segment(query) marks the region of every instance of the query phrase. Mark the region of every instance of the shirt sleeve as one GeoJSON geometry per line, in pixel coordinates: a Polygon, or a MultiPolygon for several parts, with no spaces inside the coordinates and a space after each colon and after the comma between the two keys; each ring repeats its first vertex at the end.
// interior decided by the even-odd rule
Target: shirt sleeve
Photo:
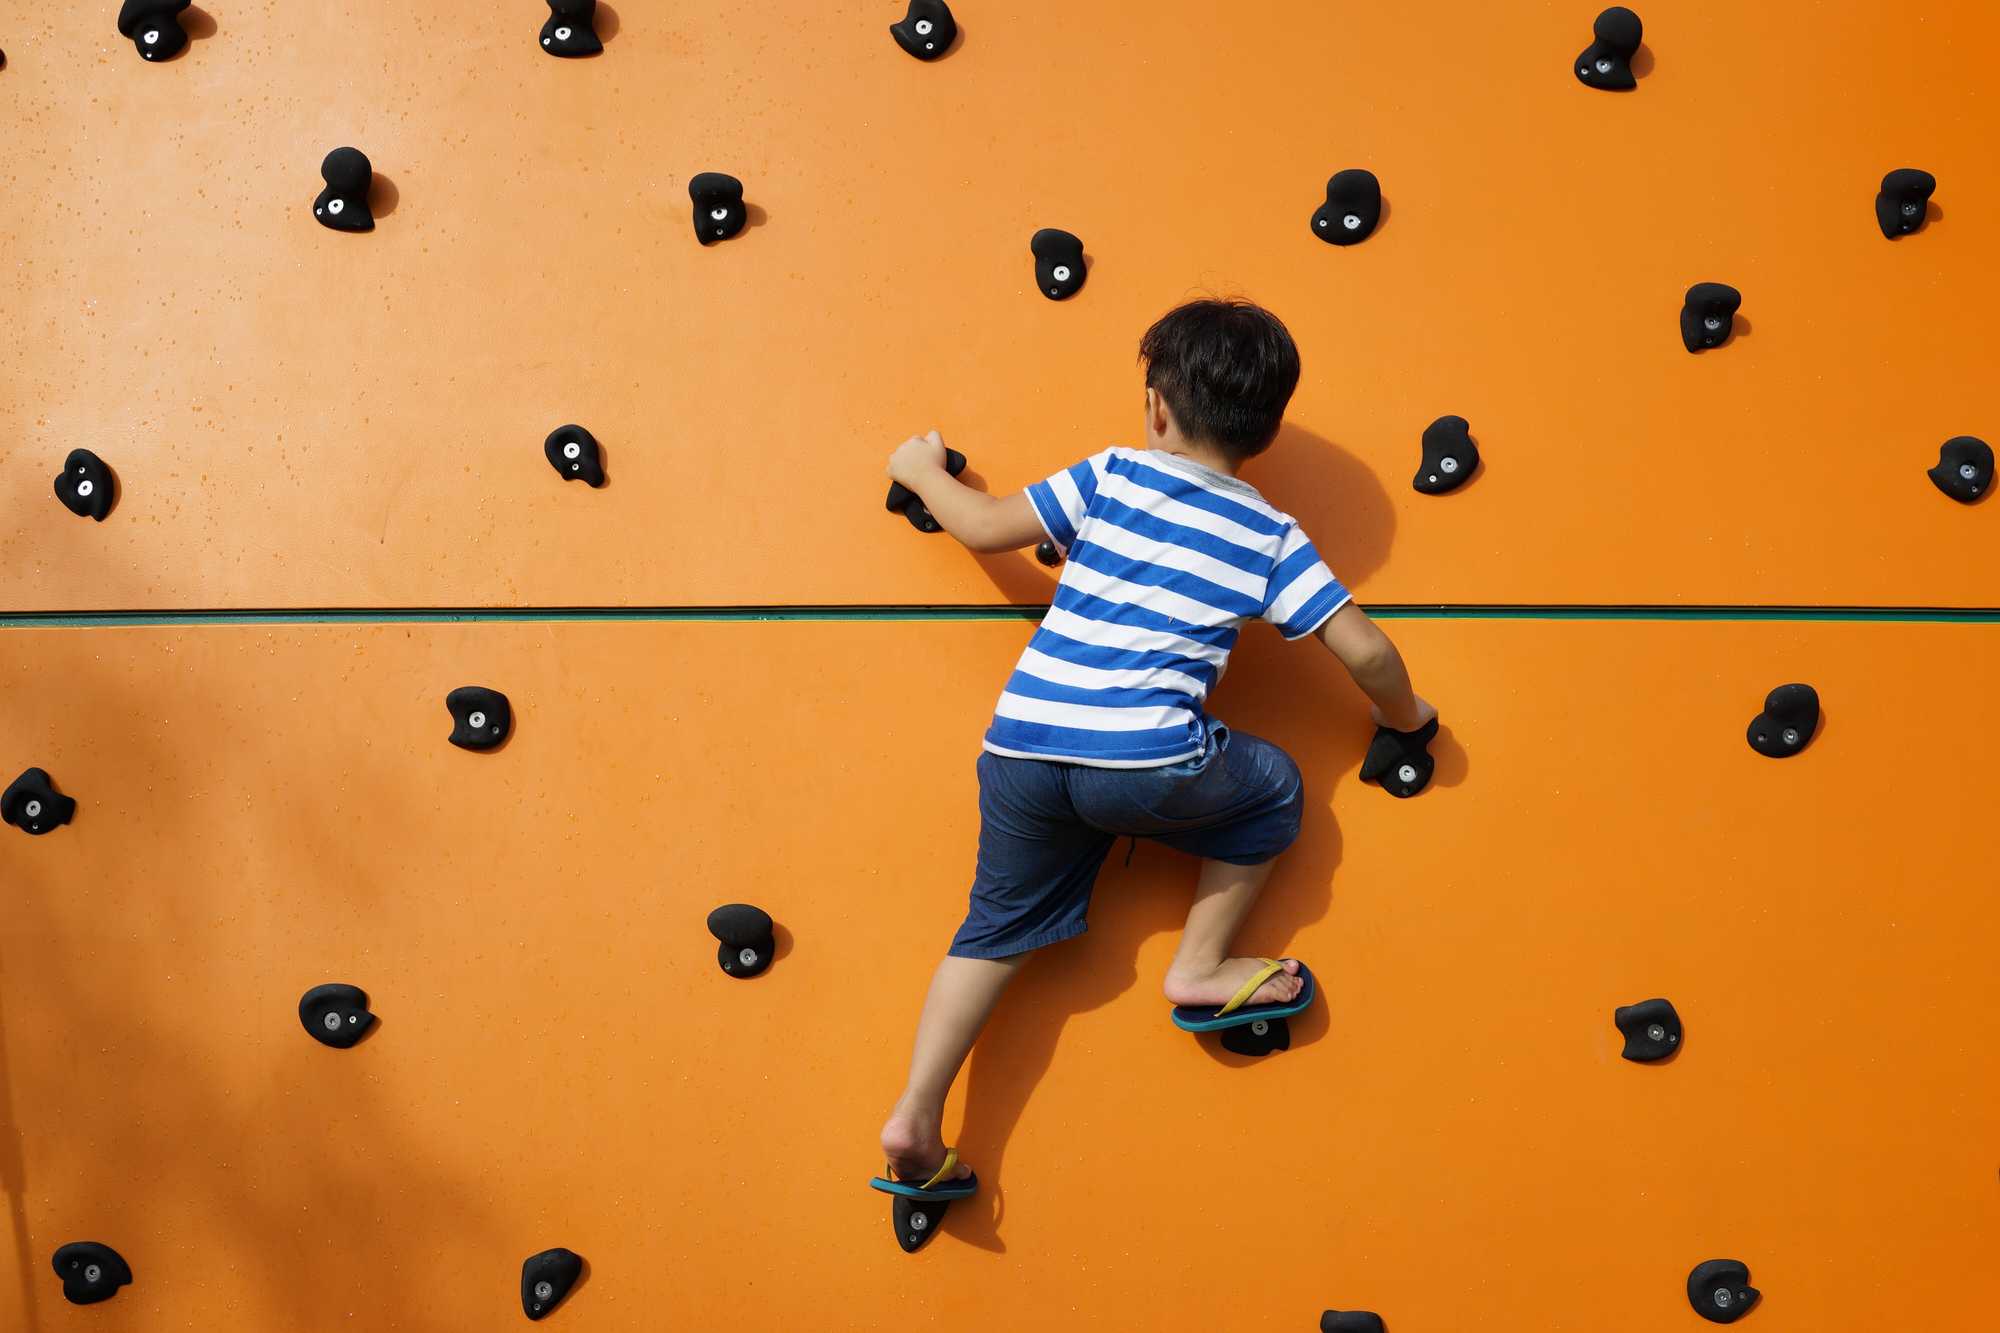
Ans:
{"type": "Polygon", "coordinates": [[[1096,497],[1104,462],[1108,455],[1107,451],[1077,463],[1028,488],[1027,493],[1043,527],[1058,548],[1066,552],[1073,546],[1087,510],[1096,497]]]}
{"type": "Polygon", "coordinates": [[[1267,601],[1261,618],[1275,625],[1286,640],[1300,639],[1317,631],[1333,614],[1352,599],[1352,595],[1331,572],[1300,528],[1295,524],[1286,532],[1267,592],[1267,601]]]}

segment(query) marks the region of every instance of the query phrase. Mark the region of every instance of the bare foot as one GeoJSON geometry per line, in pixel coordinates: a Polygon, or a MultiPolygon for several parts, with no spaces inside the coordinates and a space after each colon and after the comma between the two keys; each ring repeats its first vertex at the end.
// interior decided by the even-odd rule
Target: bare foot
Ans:
{"type": "MultiPolygon", "coordinates": [[[[895,1179],[907,1183],[921,1184],[929,1180],[945,1160],[946,1152],[938,1119],[920,1116],[899,1105],[883,1128],[881,1136],[881,1146],[895,1179]]],[[[961,1160],[946,1180],[963,1179],[971,1174],[971,1168],[961,1160]]]]}
{"type": "MultiPolygon", "coordinates": [[[[1266,964],[1259,958],[1228,958],[1213,969],[1185,968],[1177,965],[1168,971],[1163,987],[1166,998],[1175,1005],[1196,1006],[1218,1006],[1228,1002],[1266,964]]],[[[1299,995],[1305,983],[1297,975],[1299,964],[1296,959],[1282,959],[1284,969],[1267,980],[1245,1003],[1251,1005],[1288,1003],[1299,995]]]]}

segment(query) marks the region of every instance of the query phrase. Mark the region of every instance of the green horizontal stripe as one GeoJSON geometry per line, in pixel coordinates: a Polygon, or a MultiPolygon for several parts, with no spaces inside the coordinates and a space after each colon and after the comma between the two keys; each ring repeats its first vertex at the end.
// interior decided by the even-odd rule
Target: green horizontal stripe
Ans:
{"type": "MultiPolygon", "coordinates": [[[[177,627],[219,625],[320,625],[438,623],[704,622],[1037,622],[1048,609],[1046,605],[968,605],[724,606],[435,608],[277,608],[186,610],[61,611],[0,613],[0,628],[177,627]]],[[[1381,604],[1366,607],[1371,616],[1387,620],[1636,621],[1707,621],[2000,624],[2000,608],[1702,605],[1381,604]]]]}

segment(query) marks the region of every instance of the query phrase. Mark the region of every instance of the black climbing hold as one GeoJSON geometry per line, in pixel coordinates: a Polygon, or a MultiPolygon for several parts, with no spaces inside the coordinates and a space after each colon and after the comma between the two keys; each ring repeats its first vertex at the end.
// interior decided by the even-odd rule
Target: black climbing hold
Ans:
{"type": "Polygon", "coordinates": [[[594,15],[596,0],[547,0],[551,15],[540,31],[540,45],[551,56],[570,58],[594,55],[602,52],[602,44],[594,29],[594,15]]]}
{"type": "Polygon", "coordinates": [[[462,686],[450,692],[445,702],[455,724],[449,739],[453,745],[470,750],[490,750],[503,743],[511,731],[511,707],[506,696],[495,690],[476,686],[462,686]]]}
{"type": "Polygon", "coordinates": [[[743,199],[743,185],[737,178],[723,173],[704,172],[695,176],[688,184],[693,206],[693,223],[698,240],[705,246],[736,235],[747,223],[747,211],[743,199]]]}
{"type": "Polygon", "coordinates": [[[755,977],[768,968],[775,950],[773,919],[761,909],[747,904],[727,904],[712,910],[707,919],[707,929],[720,941],[717,955],[719,964],[724,972],[739,979],[755,977]]]}
{"type": "Polygon", "coordinates": [[[317,985],[305,992],[299,1003],[299,1017],[306,1031],[322,1044],[341,1049],[353,1046],[370,1030],[376,1018],[368,1011],[367,995],[357,987],[336,983],[317,985]]]}
{"type": "Polygon", "coordinates": [[[905,1253],[915,1253],[935,1235],[949,1207],[949,1202],[944,1200],[918,1200],[900,1195],[892,1196],[892,1225],[899,1245],[905,1253]]]}
{"type": "MultiPolygon", "coordinates": [[[[942,528],[918,495],[900,484],[892,482],[887,495],[886,507],[889,512],[901,512],[918,531],[930,534],[940,532],[942,528]]],[[[958,451],[946,448],[946,471],[955,478],[964,471],[967,465],[966,457],[958,451]]]]}
{"type": "Polygon", "coordinates": [[[1327,1310],[1322,1314],[1319,1326],[1321,1333],[1385,1333],[1385,1326],[1380,1316],[1372,1312],[1327,1310]]]}
{"type": "Polygon", "coordinates": [[[1748,743],[1760,754],[1776,759],[1790,757],[1802,751],[1812,739],[1820,717],[1819,697],[1811,685],[1793,683],[1779,686],[1768,693],[1763,710],[1751,722],[1747,731],[1748,743]]]}
{"type": "Polygon", "coordinates": [[[1995,465],[1994,452],[1984,441],[1970,436],[1959,436],[1948,441],[1940,448],[1939,463],[1926,474],[1944,494],[1963,503],[1971,503],[1986,493],[1992,485],[1995,465]]]}
{"type": "Polygon", "coordinates": [[[601,487],[605,480],[598,443],[588,430],[573,424],[557,428],[545,439],[545,457],[565,480],[582,480],[592,487],[601,487]]]}
{"type": "Polygon", "coordinates": [[[73,1304],[84,1305],[111,1299],[119,1287],[133,1282],[132,1273],[125,1260],[111,1247],[92,1241],[66,1243],[54,1252],[53,1269],[62,1280],[64,1298],[73,1304]]]}
{"type": "Polygon", "coordinates": [[[1353,245],[1367,238],[1379,223],[1382,199],[1378,180],[1370,170],[1356,168],[1339,171],[1328,180],[1325,202],[1312,214],[1311,225],[1314,235],[1334,245],[1353,245]]]}
{"type": "Polygon", "coordinates": [[[1575,66],[1578,79],[1587,86],[1602,90],[1629,90],[1637,86],[1630,63],[1641,42],[1643,26],[1639,16],[1627,7],[1615,6],[1601,11],[1593,25],[1593,41],[1579,56],[1575,66]]]}
{"type": "Polygon", "coordinates": [[[1684,345],[1690,353],[1719,346],[1729,338],[1733,324],[1733,318],[1741,303],[1741,293],[1726,284],[1704,282],[1696,284],[1688,290],[1680,316],[1680,324],[1684,345]]]}
{"type": "Polygon", "coordinates": [[[1423,727],[1413,732],[1401,732],[1379,725],[1361,767],[1360,776],[1364,781],[1376,782],[1397,798],[1409,798],[1421,792],[1432,778],[1435,763],[1427,748],[1438,732],[1439,722],[1434,718],[1423,727]]]}
{"type": "Polygon", "coordinates": [[[1064,300],[1076,294],[1084,286],[1085,276],[1083,243],[1076,235],[1060,229],[1044,228],[1036,232],[1031,239],[1031,251],[1036,261],[1036,278],[1038,289],[1050,300],[1064,300]]]}
{"type": "Polygon", "coordinates": [[[188,40],[176,17],[190,6],[192,0],[123,0],[117,22],[118,33],[131,39],[142,58],[151,61],[166,60],[182,50],[188,40]]]}
{"type": "Polygon", "coordinates": [[[903,20],[889,27],[893,37],[905,52],[920,60],[934,60],[945,54],[957,36],[958,28],[948,6],[943,0],[910,0],[909,11],[903,20]]]}
{"type": "Polygon", "coordinates": [[[546,1317],[561,1303],[581,1275],[583,1264],[581,1257],[568,1249],[557,1247],[533,1255],[523,1262],[521,1281],[521,1299],[524,1312],[530,1320],[538,1321],[546,1317]]]}
{"type": "Polygon", "coordinates": [[[54,480],[55,493],[67,509],[76,515],[88,517],[100,522],[109,514],[114,498],[114,477],[108,465],[88,449],[79,448],[71,451],[65,460],[62,472],[54,480]]]}
{"type": "Polygon", "coordinates": [[[57,792],[48,773],[41,768],[31,767],[26,770],[0,794],[0,819],[32,835],[40,836],[70,822],[76,807],[75,800],[57,792]]]}
{"type": "Polygon", "coordinates": [[[367,200],[372,179],[372,166],[366,155],[356,148],[343,146],[327,154],[322,163],[321,174],[326,185],[314,201],[314,217],[329,229],[358,232],[373,230],[374,220],[367,200]]]}
{"type": "Polygon", "coordinates": [[[1744,1264],[1733,1260],[1710,1260],[1697,1265],[1690,1274],[1687,1283],[1688,1298],[1696,1313],[1711,1322],[1732,1323],[1751,1310],[1761,1293],[1749,1284],[1749,1270],[1744,1264]]]}
{"type": "Polygon", "coordinates": [[[1422,460],[1412,482],[1415,491],[1436,496],[1454,490],[1469,480],[1480,463],[1479,452],[1469,433],[1469,425],[1463,417],[1442,416],[1427,427],[1422,436],[1422,460]]]}
{"type": "Polygon", "coordinates": [[[1290,1024],[1283,1018],[1256,1019],[1256,1020],[1219,1030],[1219,1040],[1224,1049],[1235,1054],[1258,1057],[1290,1049],[1290,1024]]]}
{"type": "Polygon", "coordinates": [[[1045,539],[1035,547],[1035,556],[1039,563],[1046,567],[1055,568],[1063,562],[1064,557],[1052,540],[1045,539]]]}
{"type": "Polygon", "coordinates": [[[1928,202],[1936,187],[1936,178],[1929,173],[1918,169],[1905,168],[1889,171],[1884,177],[1875,200],[1875,212],[1878,224],[1885,237],[1892,238],[1919,230],[1924,222],[1928,202]]]}
{"type": "Polygon", "coordinates": [[[1651,1062],[1664,1059],[1680,1049],[1682,1030],[1681,1022],[1671,1003],[1664,999],[1651,999],[1637,1004],[1617,1007],[1614,1012],[1614,1023],[1626,1039],[1621,1055],[1625,1059],[1636,1062],[1651,1062]]]}

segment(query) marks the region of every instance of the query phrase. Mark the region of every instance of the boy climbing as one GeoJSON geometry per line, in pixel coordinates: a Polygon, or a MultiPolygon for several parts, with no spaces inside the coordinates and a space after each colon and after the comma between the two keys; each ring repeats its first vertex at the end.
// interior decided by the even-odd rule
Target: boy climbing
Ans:
{"type": "Polygon", "coordinates": [[[941,1199],[976,1182],[941,1139],[946,1095],[1002,992],[1030,951],[1083,933],[1094,879],[1118,837],[1145,837],[1204,859],[1183,936],[1162,988],[1175,1006],[1285,1005],[1304,988],[1297,960],[1229,956],[1235,935],[1300,825],[1304,797],[1298,768],[1279,746],[1216,722],[1205,705],[1245,621],[1266,620],[1289,640],[1316,634],[1371,700],[1376,724],[1404,733],[1422,730],[1437,713],[1413,692],[1400,652],[1351,599],[1292,518],[1269,505],[1237,472],[1272,444],[1301,372],[1296,346],[1278,318],[1249,302],[1202,300],[1171,310],[1145,334],[1145,448],[1111,448],[1004,499],[968,488],[947,471],[945,446],[936,432],[904,442],[889,458],[888,476],[917,495],[942,527],[974,552],[1003,552],[1050,540],[1069,557],[1049,611],[1004,689],[978,761],[981,827],[970,909],[934,976],[918,1026],[908,1082],[881,1133],[892,1193],[941,1199]]]}

